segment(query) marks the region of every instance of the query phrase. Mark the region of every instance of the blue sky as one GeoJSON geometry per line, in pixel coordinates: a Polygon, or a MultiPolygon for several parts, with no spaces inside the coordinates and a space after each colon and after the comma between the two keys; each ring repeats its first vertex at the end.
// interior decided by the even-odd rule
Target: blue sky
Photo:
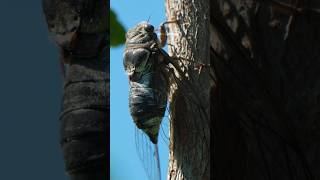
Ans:
{"type": "MultiPolygon", "coordinates": [[[[129,113],[128,104],[128,80],[123,68],[122,57],[124,46],[120,46],[116,48],[111,48],[110,61],[111,86],[110,89],[111,97],[110,101],[111,105],[110,139],[111,155],[110,153],[111,161],[111,180],[147,180],[147,177],[136,151],[135,144],[135,126],[129,113]]],[[[111,0],[111,7],[116,13],[119,19],[126,29],[130,28],[142,21],[146,21],[151,16],[149,22],[155,26],[157,26],[162,22],[166,20],[165,15],[165,8],[164,1],[160,0],[155,1],[141,0],[130,1],[128,0],[111,0]]],[[[168,146],[162,142],[164,141],[160,141],[159,147],[162,172],[162,179],[166,179],[168,159],[168,146]]]]}

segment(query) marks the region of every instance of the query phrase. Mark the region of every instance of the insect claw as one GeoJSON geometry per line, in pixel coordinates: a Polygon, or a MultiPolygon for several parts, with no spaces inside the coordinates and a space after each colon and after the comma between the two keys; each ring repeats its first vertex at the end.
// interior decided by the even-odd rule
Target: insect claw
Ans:
{"type": "Polygon", "coordinates": [[[176,20],[169,20],[164,22],[163,21],[162,25],[173,23],[178,23],[180,21],[176,20]]]}
{"type": "Polygon", "coordinates": [[[198,75],[200,75],[202,70],[204,66],[204,64],[202,63],[197,66],[198,71],[198,75]]]}
{"type": "Polygon", "coordinates": [[[155,30],[159,31],[164,30],[164,26],[167,24],[176,23],[180,22],[177,20],[169,20],[167,21],[163,22],[158,26],[160,27],[155,30]]]}

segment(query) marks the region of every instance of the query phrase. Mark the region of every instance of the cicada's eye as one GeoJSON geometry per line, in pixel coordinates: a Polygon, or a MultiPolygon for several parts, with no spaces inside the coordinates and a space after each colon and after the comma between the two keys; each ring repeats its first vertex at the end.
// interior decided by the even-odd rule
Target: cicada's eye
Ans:
{"type": "Polygon", "coordinates": [[[144,27],[145,31],[149,32],[153,32],[154,30],[154,26],[153,26],[149,24],[148,24],[144,27]]]}

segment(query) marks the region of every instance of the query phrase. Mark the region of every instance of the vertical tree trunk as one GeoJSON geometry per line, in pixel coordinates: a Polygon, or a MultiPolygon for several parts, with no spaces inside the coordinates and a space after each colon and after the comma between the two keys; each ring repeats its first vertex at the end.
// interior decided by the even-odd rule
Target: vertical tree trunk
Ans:
{"type": "Polygon", "coordinates": [[[109,176],[108,160],[107,135],[107,128],[109,120],[109,93],[109,84],[107,74],[107,58],[108,56],[107,49],[106,47],[97,59],[84,59],[78,58],[71,64],[67,74],[64,89],[64,93],[62,110],[60,118],[61,122],[61,131],[62,147],[64,154],[67,170],[70,175],[72,180],[92,180],[107,179],[109,176]]]}
{"type": "Polygon", "coordinates": [[[313,9],[320,8],[320,2],[315,0],[306,1],[302,0],[293,1],[251,0],[244,1],[238,0],[216,0],[211,2],[211,16],[210,21],[212,60],[218,80],[218,90],[214,97],[215,133],[214,144],[215,148],[214,155],[214,179],[219,180],[271,180],[275,179],[306,180],[320,179],[319,116],[320,75],[319,71],[320,65],[319,57],[320,48],[319,39],[320,35],[319,12],[313,9]]]}
{"type": "Polygon", "coordinates": [[[70,43],[64,46],[60,44],[61,56],[68,67],[65,74],[62,104],[61,112],[60,116],[61,126],[60,132],[61,136],[61,146],[65,161],[66,170],[70,176],[71,180],[100,180],[109,178],[109,149],[107,146],[109,143],[108,131],[109,121],[109,49],[108,45],[109,19],[109,1],[101,0],[92,1],[88,0],[72,2],[61,0],[44,0],[43,5],[50,31],[58,38],[70,33],[72,24],[66,24],[69,22],[80,20],[80,25],[75,27],[76,29],[70,43]],[[76,11],[79,16],[70,17],[70,14],[76,11]]]}
{"type": "Polygon", "coordinates": [[[190,63],[190,61],[195,61],[200,63],[209,64],[210,59],[209,40],[208,42],[209,32],[209,0],[201,0],[197,1],[187,0],[183,1],[167,0],[166,9],[167,7],[167,20],[178,20],[178,23],[169,25],[170,32],[168,41],[169,45],[169,54],[175,57],[179,57],[181,69],[185,72],[188,79],[182,79],[182,81],[189,81],[176,86],[173,78],[171,83],[170,112],[170,136],[171,140],[170,145],[170,158],[169,163],[168,178],[177,180],[188,179],[188,180],[197,179],[210,179],[210,113],[210,92],[213,82],[209,75],[209,69],[205,67],[200,71],[198,63],[190,63]],[[181,60],[186,58],[188,61],[181,60]]]}

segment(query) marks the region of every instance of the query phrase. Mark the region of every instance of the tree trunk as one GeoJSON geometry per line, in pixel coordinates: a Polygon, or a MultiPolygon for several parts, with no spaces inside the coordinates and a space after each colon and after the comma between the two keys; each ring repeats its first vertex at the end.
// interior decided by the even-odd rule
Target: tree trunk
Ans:
{"type": "Polygon", "coordinates": [[[109,84],[107,74],[108,65],[107,64],[107,58],[109,55],[107,52],[107,47],[101,52],[101,56],[96,59],[73,59],[74,63],[71,64],[66,77],[64,89],[64,93],[62,111],[60,116],[61,124],[61,143],[64,154],[67,170],[70,175],[72,180],[92,180],[107,179],[109,175],[108,161],[109,151],[107,147],[108,141],[107,133],[109,118],[109,84]]]}
{"type": "Polygon", "coordinates": [[[315,0],[298,0],[290,5],[294,1],[284,0],[280,1],[266,0],[216,0],[210,2],[211,13],[210,22],[212,63],[218,80],[217,90],[213,97],[215,123],[214,132],[214,180],[276,180],[280,179],[301,180],[313,180],[320,179],[320,161],[319,124],[320,66],[320,43],[319,39],[320,35],[319,12],[313,9],[320,8],[320,2],[315,0]]]}
{"type": "Polygon", "coordinates": [[[71,180],[100,180],[109,178],[109,148],[106,147],[109,143],[109,127],[109,94],[109,42],[107,42],[109,29],[109,1],[96,0],[98,1],[85,0],[74,3],[69,1],[59,0],[44,0],[44,9],[50,33],[54,33],[55,37],[60,37],[71,32],[69,28],[72,24],[65,24],[80,19],[80,25],[75,27],[76,29],[69,45],[63,46],[58,43],[59,47],[62,51],[61,56],[64,62],[69,64],[65,74],[62,105],[60,117],[61,125],[61,146],[65,161],[66,170],[70,176],[71,180]],[[74,12],[77,12],[80,17],[68,15],[74,12]],[[57,26],[61,26],[59,30],[57,26]]]}
{"type": "Polygon", "coordinates": [[[177,84],[173,77],[171,83],[170,110],[170,158],[169,163],[168,178],[178,180],[186,179],[191,180],[206,179],[210,179],[210,97],[210,89],[213,85],[213,82],[209,75],[209,69],[206,67],[200,68],[198,63],[209,64],[210,53],[208,37],[209,37],[209,0],[203,0],[195,1],[187,0],[183,1],[167,0],[166,9],[167,7],[167,20],[177,20],[178,23],[169,25],[169,35],[168,39],[169,49],[169,54],[174,57],[179,57],[180,67],[184,71],[187,78],[180,77],[182,82],[177,84]]]}

